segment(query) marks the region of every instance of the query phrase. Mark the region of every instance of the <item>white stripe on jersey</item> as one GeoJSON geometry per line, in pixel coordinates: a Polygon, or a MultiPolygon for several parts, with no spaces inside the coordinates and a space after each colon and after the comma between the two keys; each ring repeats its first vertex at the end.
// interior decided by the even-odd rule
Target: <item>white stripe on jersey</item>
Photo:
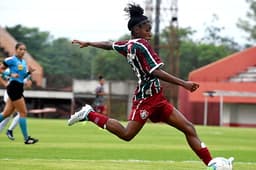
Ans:
{"type": "Polygon", "coordinates": [[[143,99],[141,100],[140,101],[135,110],[133,111],[131,120],[134,120],[136,114],[135,114],[138,109],[139,108],[141,104],[144,100],[143,99]]]}
{"type": "Polygon", "coordinates": [[[147,52],[151,59],[154,63],[156,65],[157,65],[157,61],[156,63],[154,58],[153,58],[151,54],[148,50],[149,49],[145,47],[144,44],[141,43],[137,41],[136,43],[141,45],[145,50],[147,52]]]}

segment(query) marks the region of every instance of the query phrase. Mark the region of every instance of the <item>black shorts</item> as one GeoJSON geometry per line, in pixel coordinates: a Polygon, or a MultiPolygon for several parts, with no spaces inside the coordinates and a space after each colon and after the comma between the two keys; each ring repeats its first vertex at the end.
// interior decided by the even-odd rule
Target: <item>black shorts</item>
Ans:
{"type": "Polygon", "coordinates": [[[13,101],[17,100],[23,97],[23,93],[24,89],[23,90],[24,84],[17,81],[12,81],[8,84],[7,89],[7,93],[10,99],[13,101]]]}

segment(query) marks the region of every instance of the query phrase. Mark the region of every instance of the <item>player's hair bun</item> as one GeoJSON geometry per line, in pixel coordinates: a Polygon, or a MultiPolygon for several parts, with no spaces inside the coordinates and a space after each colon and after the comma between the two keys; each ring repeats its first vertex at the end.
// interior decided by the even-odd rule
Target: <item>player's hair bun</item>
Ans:
{"type": "Polygon", "coordinates": [[[144,11],[144,9],[140,7],[140,6],[133,3],[132,5],[131,3],[123,10],[130,16],[130,20],[128,22],[128,29],[131,31],[134,26],[139,24],[144,21],[147,21],[148,19],[147,17],[143,15],[144,11]]]}
{"type": "Polygon", "coordinates": [[[143,15],[144,11],[144,9],[140,7],[140,6],[133,3],[132,5],[131,3],[129,4],[128,5],[124,10],[129,14],[130,18],[142,16],[140,15],[143,15]]]}

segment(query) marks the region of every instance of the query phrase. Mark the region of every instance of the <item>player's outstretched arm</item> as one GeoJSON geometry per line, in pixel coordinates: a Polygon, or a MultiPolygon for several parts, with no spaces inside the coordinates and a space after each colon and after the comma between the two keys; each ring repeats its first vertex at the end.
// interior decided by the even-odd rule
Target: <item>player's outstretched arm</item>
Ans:
{"type": "Polygon", "coordinates": [[[187,81],[183,80],[172,75],[159,68],[155,70],[151,73],[155,76],[164,81],[174,84],[181,86],[188,90],[192,92],[198,89],[199,88],[199,84],[195,83],[196,82],[187,81]]]}
{"type": "Polygon", "coordinates": [[[72,43],[72,44],[76,44],[80,45],[80,48],[88,47],[90,46],[103,49],[108,50],[113,50],[112,47],[113,42],[109,41],[103,42],[90,42],[77,40],[73,40],[72,43]]]}

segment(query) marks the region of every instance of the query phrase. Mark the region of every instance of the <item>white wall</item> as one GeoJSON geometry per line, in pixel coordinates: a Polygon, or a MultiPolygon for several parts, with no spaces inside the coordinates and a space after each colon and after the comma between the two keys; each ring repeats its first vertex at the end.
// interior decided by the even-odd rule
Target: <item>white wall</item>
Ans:
{"type": "Polygon", "coordinates": [[[223,111],[223,122],[224,124],[227,123],[246,124],[256,124],[256,105],[252,104],[240,104],[236,103],[238,104],[224,104],[223,111]]]}
{"type": "MultiPolygon", "coordinates": [[[[128,96],[127,113],[127,114],[130,113],[132,104],[132,100],[135,88],[136,88],[137,82],[135,81],[106,81],[105,84],[104,89],[105,87],[105,92],[108,93],[111,91],[111,95],[126,95],[128,96]]],[[[76,93],[80,93],[95,94],[95,89],[98,84],[98,81],[96,80],[73,80],[73,92],[76,93]]]]}
{"type": "MultiPolygon", "coordinates": [[[[129,95],[132,93],[136,86],[136,82],[134,81],[106,81],[104,86],[106,94],[107,93],[111,90],[111,94],[116,95],[129,95]],[[110,88],[111,86],[111,89],[110,88]]],[[[95,93],[95,89],[98,84],[98,81],[96,80],[74,80],[73,83],[73,92],[76,93],[90,93],[94,94],[95,93]]]]}

